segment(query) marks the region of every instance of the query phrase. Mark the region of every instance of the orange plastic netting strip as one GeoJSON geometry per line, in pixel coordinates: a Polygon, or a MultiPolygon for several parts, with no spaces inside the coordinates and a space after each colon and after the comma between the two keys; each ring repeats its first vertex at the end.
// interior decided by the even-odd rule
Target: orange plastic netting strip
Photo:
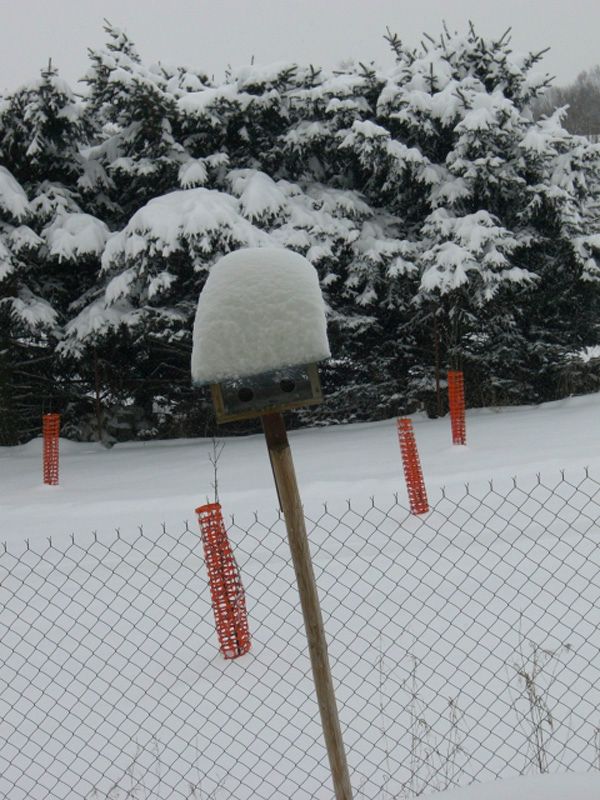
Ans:
{"type": "Polygon", "coordinates": [[[212,604],[220,647],[220,651],[226,659],[234,659],[250,651],[251,643],[245,601],[245,596],[239,571],[228,538],[224,523],[220,504],[214,503],[196,508],[201,531],[205,558],[209,581],[212,604]]]}
{"type": "Polygon", "coordinates": [[[464,384],[464,379],[462,371],[448,371],[448,392],[452,434],[452,441],[454,445],[466,445],[465,403],[464,384]]]}
{"type": "Polygon", "coordinates": [[[397,425],[405,477],[411,512],[416,515],[429,512],[428,500],[411,420],[406,418],[398,418],[397,425]]]}
{"type": "Polygon", "coordinates": [[[55,413],[50,413],[43,416],[43,480],[44,484],[57,485],[59,481],[59,444],[60,422],[60,415],[55,413]]]}

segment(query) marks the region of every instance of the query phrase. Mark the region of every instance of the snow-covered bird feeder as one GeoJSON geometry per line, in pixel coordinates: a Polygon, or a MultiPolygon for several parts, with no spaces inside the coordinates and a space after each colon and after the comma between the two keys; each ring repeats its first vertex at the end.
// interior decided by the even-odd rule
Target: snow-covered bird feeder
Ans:
{"type": "Polygon", "coordinates": [[[297,253],[277,248],[249,248],[235,251],[223,257],[212,267],[199,299],[193,333],[192,382],[197,387],[210,384],[217,419],[219,423],[262,416],[321,402],[322,395],[316,363],[331,356],[326,331],[325,308],[316,271],[307,259],[297,253]]]}
{"type": "Polygon", "coordinates": [[[320,402],[322,398],[316,363],[331,356],[326,333],[325,307],[315,269],[302,255],[276,248],[254,248],[235,251],[223,257],[212,267],[199,299],[193,333],[192,382],[196,387],[210,384],[218,423],[253,417],[261,418],[279,500],[285,519],[291,553],[297,580],[324,737],[329,758],[336,800],[352,800],[352,792],[328,657],[324,628],[301,501],[283,415],[284,410],[320,402]]]}

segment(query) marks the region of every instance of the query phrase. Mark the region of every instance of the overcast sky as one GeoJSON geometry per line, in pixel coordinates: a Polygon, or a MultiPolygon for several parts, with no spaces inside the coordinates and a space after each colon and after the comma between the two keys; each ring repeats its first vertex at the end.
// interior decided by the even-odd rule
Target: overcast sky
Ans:
{"type": "Polygon", "coordinates": [[[407,42],[416,45],[423,31],[437,35],[444,18],[451,29],[465,30],[469,18],[483,35],[500,35],[509,25],[513,30],[513,48],[520,52],[550,47],[542,66],[563,84],[573,80],[580,71],[600,63],[600,2],[594,0],[9,0],[0,0],[0,91],[10,90],[37,76],[50,57],[64,78],[74,85],[87,67],[87,48],[104,44],[103,17],[125,30],[136,44],[145,64],[159,61],[195,66],[220,79],[228,65],[237,66],[249,63],[252,57],[260,64],[284,59],[332,67],[349,57],[386,66],[392,63],[383,36],[387,25],[407,42]]]}

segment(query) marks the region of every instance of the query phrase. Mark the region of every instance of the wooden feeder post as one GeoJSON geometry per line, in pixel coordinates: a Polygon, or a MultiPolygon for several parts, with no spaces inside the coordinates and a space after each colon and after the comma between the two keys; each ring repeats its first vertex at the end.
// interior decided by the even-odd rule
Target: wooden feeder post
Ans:
{"type": "Polygon", "coordinates": [[[192,379],[195,386],[209,385],[218,423],[253,418],[261,419],[280,505],[284,516],[301,604],[317,698],[336,800],[352,800],[352,792],[331,674],[324,628],[299,490],[282,412],[323,401],[316,362],[330,356],[325,331],[325,311],[316,272],[310,263],[300,255],[279,249],[256,248],[236,251],[224,257],[213,267],[199,300],[194,331],[194,347],[192,355],[192,379]],[[242,304],[248,315],[248,330],[238,331],[236,341],[232,341],[231,326],[225,312],[229,304],[234,313],[242,304]],[[302,302],[278,312],[277,303],[268,300],[274,283],[278,284],[279,297],[302,295],[302,302]],[[215,340],[227,342],[230,362],[227,366],[215,365],[214,348],[209,344],[215,340]],[[305,308],[311,310],[308,317],[296,316],[294,335],[289,335],[289,315],[304,313],[305,308]],[[249,275],[252,282],[255,301],[249,308],[245,285],[249,275]],[[263,352],[272,353],[274,346],[277,353],[271,364],[261,358],[263,352]],[[261,367],[248,372],[242,352],[249,363],[259,362],[261,367]],[[278,337],[278,324],[287,328],[288,336],[278,337]],[[216,297],[222,308],[217,308],[216,297]]]}
{"type": "Polygon", "coordinates": [[[279,498],[286,523],[288,537],[302,608],[316,692],[335,791],[336,800],[350,800],[352,793],[328,656],[325,633],[310,552],[303,511],[293,461],[282,413],[274,413],[261,417],[279,498]]]}

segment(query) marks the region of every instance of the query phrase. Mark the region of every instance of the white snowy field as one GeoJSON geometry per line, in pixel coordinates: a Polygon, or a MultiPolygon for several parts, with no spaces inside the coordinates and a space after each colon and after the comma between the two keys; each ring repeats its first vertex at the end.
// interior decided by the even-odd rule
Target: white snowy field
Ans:
{"type": "MultiPolygon", "coordinates": [[[[451,447],[449,420],[413,419],[432,510],[418,519],[409,515],[394,421],[293,432],[290,437],[305,506],[354,792],[362,800],[391,800],[481,781],[483,785],[441,793],[443,800],[539,800],[590,800],[600,796],[600,778],[596,774],[511,780],[521,772],[588,772],[598,761],[600,713],[600,394],[535,407],[477,411],[467,414],[468,447],[451,447]],[[534,677],[539,705],[533,704],[520,674],[534,677]]],[[[319,800],[332,797],[292,570],[262,435],[227,440],[219,464],[219,494],[226,515],[236,516],[228,528],[245,585],[253,647],[245,657],[226,663],[218,651],[193,508],[212,496],[211,442],[200,440],[117,445],[111,451],[92,445],[61,442],[61,485],[41,486],[40,441],[0,450],[1,501],[0,615],[0,795],[15,800],[218,798],[319,800]]]]}
{"type": "Polygon", "coordinates": [[[600,790],[600,776],[595,774],[573,775],[524,777],[496,783],[439,793],[432,796],[436,800],[517,800],[584,800],[597,800],[600,790]]]}
{"type": "MultiPolygon", "coordinates": [[[[12,545],[42,537],[133,529],[140,525],[154,527],[161,522],[178,525],[194,518],[193,509],[212,495],[211,440],[199,439],[120,444],[109,450],[99,445],[61,441],[60,486],[42,486],[41,445],[40,438],[18,448],[0,448],[0,540],[12,545]]],[[[516,476],[525,478],[540,473],[555,477],[559,470],[588,465],[600,473],[600,395],[596,394],[532,407],[520,407],[468,412],[467,447],[452,447],[448,419],[414,418],[414,427],[426,484],[429,490],[516,476]]],[[[383,502],[397,492],[402,502],[406,496],[394,419],[383,422],[294,431],[289,435],[306,513],[315,514],[325,501],[334,507],[351,498],[360,502],[372,496],[383,502]]],[[[254,511],[271,513],[277,502],[263,435],[227,439],[218,467],[220,497],[225,515],[248,516],[254,511]]]]}

